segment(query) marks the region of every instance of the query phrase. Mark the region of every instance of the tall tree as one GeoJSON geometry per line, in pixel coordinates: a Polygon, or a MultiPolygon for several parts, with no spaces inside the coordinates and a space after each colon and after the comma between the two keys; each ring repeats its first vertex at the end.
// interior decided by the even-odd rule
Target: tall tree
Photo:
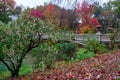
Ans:
{"type": "Polygon", "coordinates": [[[59,22],[59,16],[57,16],[57,12],[56,7],[52,4],[50,2],[50,5],[49,3],[47,7],[44,11],[44,15],[46,22],[50,25],[55,26],[53,27],[58,27],[59,25],[60,20],[59,22]]]}
{"type": "Polygon", "coordinates": [[[60,20],[60,27],[70,29],[75,29],[76,27],[76,15],[74,11],[75,10],[67,10],[63,8],[63,9],[60,10],[60,17],[61,15],[60,20]]]}
{"type": "MultiPolygon", "coordinates": [[[[6,24],[5,24],[1,22],[0,23],[0,36],[1,34],[0,39],[0,60],[8,69],[11,73],[13,78],[14,77],[19,75],[19,71],[22,64],[23,60],[25,57],[29,52],[30,51],[34,48],[40,45],[40,43],[42,39],[41,37],[42,33],[45,29],[45,27],[43,30],[43,22],[41,21],[39,15],[37,18],[36,15],[30,15],[32,16],[32,20],[28,20],[20,18],[17,21],[6,24]],[[34,16],[36,17],[33,17],[34,16]]],[[[29,15],[28,13],[27,17],[29,15]]]]}
{"type": "Polygon", "coordinates": [[[97,17],[102,27],[101,28],[101,32],[104,33],[108,32],[108,28],[110,27],[114,28],[118,28],[120,24],[119,23],[120,21],[116,14],[115,12],[114,14],[114,10],[112,4],[111,6],[111,2],[106,3],[102,6],[97,2],[96,2],[93,4],[94,8],[94,16],[97,17]]]}
{"type": "Polygon", "coordinates": [[[50,23],[58,28],[59,27],[61,29],[75,29],[76,25],[76,15],[75,10],[62,8],[57,5],[54,5],[52,4],[54,8],[54,11],[49,10],[48,7],[50,5],[38,6],[37,9],[38,9],[42,12],[44,13],[44,17],[42,18],[46,21],[44,22],[52,21],[50,23]],[[52,22],[53,20],[53,24],[52,22]]]}
{"type": "Polygon", "coordinates": [[[111,1],[111,3],[115,9],[114,11],[118,14],[117,15],[119,18],[120,20],[120,14],[119,16],[120,12],[120,0],[113,0],[115,1],[111,1]]]}
{"type": "Polygon", "coordinates": [[[78,6],[76,10],[76,15],[77,13],[78,18],[81,22],[79,27],[79,31],[78,29],[77,33],[93,33],[98,25],[100,25],[97,19],[97,18],[92,17],[93,11],[94,10],[93,6],[86,1],[85,0],[81,3],[83,4],[78,4],[78,6]]]}

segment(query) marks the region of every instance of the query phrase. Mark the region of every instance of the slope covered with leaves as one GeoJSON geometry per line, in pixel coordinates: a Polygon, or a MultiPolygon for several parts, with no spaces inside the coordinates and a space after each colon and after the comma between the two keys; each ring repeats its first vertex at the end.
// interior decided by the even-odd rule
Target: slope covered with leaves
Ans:
{"type": "Polygon", "coordinates": [[[31,74],[32,75],[23,76],[16,79],[21,80],[119,80],[120,78],[120,50],[116,51],[106,54],[103,54],[90,59],[86,59],[75,63],[69,64],[65,64],[65,66],[61,65],[57,67],[56,66],[53,70],[47,71],[49,72],[45,71],[48,73],[39,73],[39,72],[31,74]]]}

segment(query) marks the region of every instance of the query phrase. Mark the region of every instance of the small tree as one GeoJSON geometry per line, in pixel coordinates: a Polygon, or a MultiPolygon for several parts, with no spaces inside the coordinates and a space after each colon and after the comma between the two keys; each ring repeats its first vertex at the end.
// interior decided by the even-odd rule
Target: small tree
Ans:
{"type": "Polygon", "coordinates": [[[15,22],[11,22],[7,24],[7,25],[1,22],[0,23],[0,36],[1,34],[0,39],[0,60],[8,69],[11,72],[12,76],[12,77],[17,76],[19,75],[19,71],[22,64],[24,57],[25,59],[26,54],[28,54],[31,50],[39,45],[41,40],[41,34],[43,30],[43,24],[41,20],[37,18],[34,18],[33,21],[19,20],[18,20],[15,22]]]}

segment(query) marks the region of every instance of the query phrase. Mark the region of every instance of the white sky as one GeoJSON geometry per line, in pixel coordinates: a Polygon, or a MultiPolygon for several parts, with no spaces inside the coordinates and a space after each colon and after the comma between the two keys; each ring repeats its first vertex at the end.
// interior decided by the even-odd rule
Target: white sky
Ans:
{"type": "Polygon", "coordinates": [[[48,0],[15,0],[16,4],[19,5],[23,5],[25,7],[31,7],[29,8],[36,7],[38,5],[42,5],[48,0]]]}
{"type": "MultiPolygon", "coordinates": [[[[29,8],[36,7],[38,5],[42,5],[49,0],[15,0],[16,4],[19,5],[23,5],[25,7],[31,7],[29,8]]],[[[102,3],[108,2],[110,0],[100,0],[102,3]]],[[[99,1],[99,0],[98,0],[98,1],[99,1]]]]}

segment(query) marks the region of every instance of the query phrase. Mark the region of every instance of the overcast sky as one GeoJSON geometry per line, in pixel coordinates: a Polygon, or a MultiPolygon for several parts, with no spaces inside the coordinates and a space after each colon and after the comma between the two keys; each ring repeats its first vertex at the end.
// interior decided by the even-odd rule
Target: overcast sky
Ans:
{"type": "Polygon", "coordinates": [[[35,7],[38,5],[42,5],[46,2],[48,1],[46,0],[15,0],[16,4],[19,5],[23,5],[25,7],[32,7],[30,8],[35,7]]]}
{"type": "MultiPolygon", "coordinates": [[[[42,5],[49,0],[15,0],[16,4],[19,5],[23,5],[25,7],[31,7],[29,8],[36,7],[38,5],[42,5]]],[[[97,0],[102,2],[100,3],[104,3],[110,1],[108,0],[97,0]]]]}

